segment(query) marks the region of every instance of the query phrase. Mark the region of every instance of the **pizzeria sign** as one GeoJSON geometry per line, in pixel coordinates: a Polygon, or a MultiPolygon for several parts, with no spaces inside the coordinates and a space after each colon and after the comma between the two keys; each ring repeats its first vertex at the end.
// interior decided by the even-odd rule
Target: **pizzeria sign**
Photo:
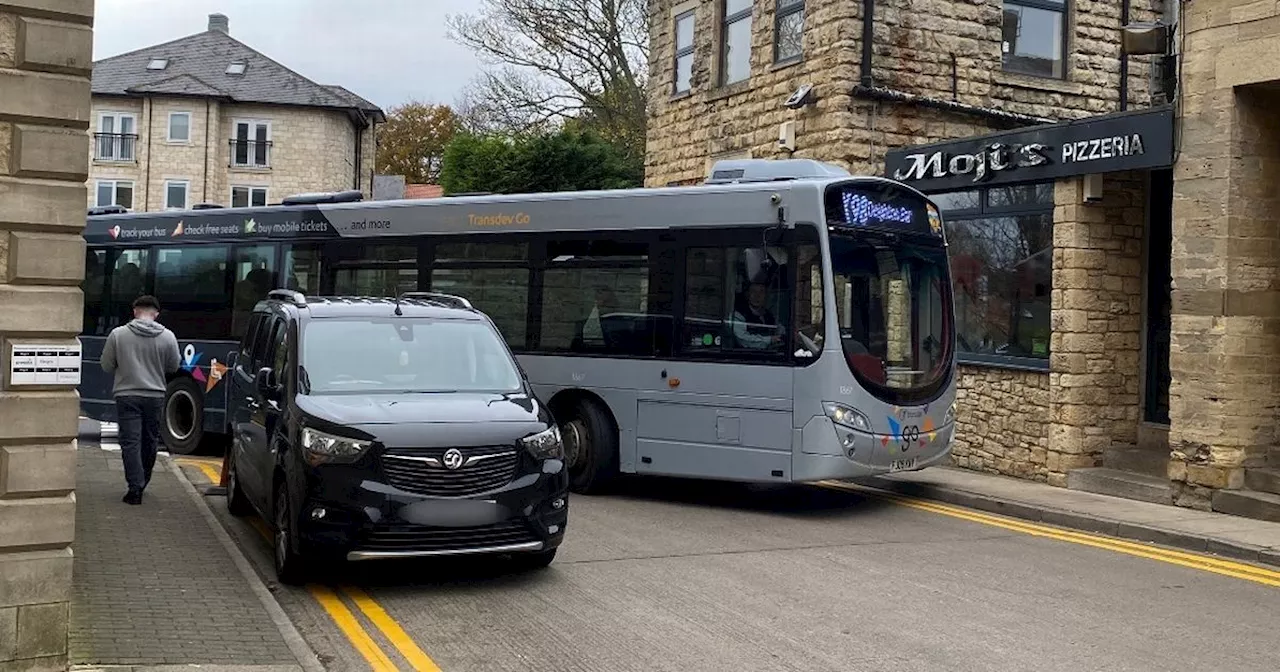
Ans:
{"type": "Polygon", "coordinates": [[[1169,167],[1173,161],[1173,112],[1168,106],[1003,132],[984,136],[890,151],[886,156],[886,176],[905,182],[923,191],[939,191],[1060,178],[1086,174],[1169,167]]]}

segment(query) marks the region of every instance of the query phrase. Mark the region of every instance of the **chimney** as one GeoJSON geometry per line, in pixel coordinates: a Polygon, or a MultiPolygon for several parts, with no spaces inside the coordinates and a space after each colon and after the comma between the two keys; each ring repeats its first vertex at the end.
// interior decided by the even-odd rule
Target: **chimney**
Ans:
{"type": "Polygon", "coordinates": [[[229,20],[227,16],[223,14],[216,13],[209,15],[208,28],[209,32],[217,31],[225,34],[229,34],[229,20]]]}

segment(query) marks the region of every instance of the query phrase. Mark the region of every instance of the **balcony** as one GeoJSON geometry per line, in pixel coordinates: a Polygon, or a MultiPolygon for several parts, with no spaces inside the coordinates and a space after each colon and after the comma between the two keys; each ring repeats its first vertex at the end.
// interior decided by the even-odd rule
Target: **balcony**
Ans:
{"type": "Polygon", "coordinates": [[[229,140],[230,156],[229,166],[233,168],[252,169],[270,169],[270,165],[272,141],[264,141],[237,139],[229,140]]]}
{"type": "Polygon", "coordinates": [[[100,162],[127,162],[131,163],[136,161],[136,147],[138,135],[134,134],[94,133],[94,160],[100,162]]]}

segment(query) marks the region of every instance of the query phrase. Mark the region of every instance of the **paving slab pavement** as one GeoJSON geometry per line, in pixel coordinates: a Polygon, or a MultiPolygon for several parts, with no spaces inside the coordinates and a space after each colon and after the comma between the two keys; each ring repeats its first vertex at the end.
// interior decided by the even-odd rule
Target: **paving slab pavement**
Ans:
{"type": "Polygon", "coordinates": [[[301,671],[298,643],[280,621],[283,612],[272,613],[265,587],[255,588],[219,534],[226,535],[195,502],[198,496],[166,456],[159,458],[142,506],[130,506],[120,502],[125,488],[120,453],[87,446],[78,450],[75,558],[69,653],[73,666],[123,666],[197,665],[206,666],[278,666],[301,671]]]}
{"type": "Polygon", "coordinates": [[[934,467],[928,469],[863,480],[862,484],[906,495],[935,500],[1023,519],[1113,536],[1219,555],[1249,562],[1280,566],[1280,523],[1276,523],[1072,490],[1024,480],[948,467],[934,467]]]}

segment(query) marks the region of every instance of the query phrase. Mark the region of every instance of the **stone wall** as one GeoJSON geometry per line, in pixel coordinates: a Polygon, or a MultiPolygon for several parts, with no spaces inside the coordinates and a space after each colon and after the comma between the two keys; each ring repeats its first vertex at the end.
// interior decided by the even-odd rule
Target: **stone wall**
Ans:
{"type": "Polygon", "coordinates": [[[90,124],[90,72],[92,65],[93,0],[25,0],[0,4],[0,242],[0,383],[0,669],[7,672],[64,670],[67,666],[67,636],[75,514],[75,440],[78,430],[78,397],[73,386],[15,386],[9,374],[12,344],[74,344],[81,327],[82,295],[78,285],[84,274],[85,180],[88,174],[87,131],[90,124]]]}
{"type": "MultiPolygon", "coordinates": [[[[183,180],[189,183],[188,205],[205,201],[230,206],[232,186],[267,187],[269,203],[293,194],[353,189],[355,165],[355,129],[345,111],[275,106],[250,106],[208,101],[186,98],[131,98],[98,96],[93,100],[92,131],[97,131],[98,116],[105,111],[135,114],[138,136],[134,162],[93,161],[89,183],[88,203],[96,204],[96,183],[100,180],[126,179],[135,183],[134,210],[156,211],[165,208],[165,180],[183,180]],[[271,122],[270,169],[230,167],[231,150],[229,143],[235,134],[235,122],[244,118],[271,122]],[[168,113],[180,111],[191,112],[191,139],[187,142],[168,142],[168,113]]],[[[360,188],[369,196],[376,152],[374,129],[363,130],[360,188]]]]}
{"type": "MultiPolygon", "coordinates": [[[[982,117],[896,103],[870,101],[850,95],[859,81],[861,3],[842,0],[806,0],[804,60],[784,65],[773,64],[774,2],[756,2],[752,23],[752,78],[729,86],[717,86],[720,2],[660,0],[651,3],[650,116],[646,161],[646,185],[653,186],[704,179],[710,159],[721,153],[746,151],[756,158],[812,158],[837,163],[859,173],[882,173],[884,153],[890,149],[985,133],[1008,126],[982,117]],[[691,93],[673,95],[674,13],[695,7],[695,57],[691,93]],[[788,110],[781,103],[802,84],[813,85],[818,102],[801,110],[788,110]],[[796,122],[796,150],[792,153],[778,148],[779,125],[787,120],[796,122]]],[[[1077,118],[1119,109],[1119,19],[1122,0],[1081,0],[1071,3],[1067,77],[1057,80],[1011,74],[1001,71],[1002,3],[964,0],[883,0],[876,3],[873,68],[874,84],[941,100],[1047,118],[1077,118]],[[955,56],[954,97],[951,56],[955,56]]],[[[1131,57],[1129,99],[1137,107],[1149,100],[1149,58],[1131,57]]],[[[1133,0],[1132,21],[1153,19],[1159,4],[1154,0],[1133,0]]]]}
{"type": "Polygon", "coordinates": [[[1143,234],[1146,214],[1146,186],[1143,174],[1117,173],[1103,176],[1103,199],[1096,203],[1083,203],[1083,178],[1058,180],[1055,190],[1054,243],[1050,393],[1051,418],[1049,451],[1058,468],[1050,470],[1050,483],[1065,486],[1066,471],[1075,468],[1101,466],[1104,452],[1113,447],[1134,447],[1138,444],[1142,297],[1143,234]]]}
{"type": "Polygon", "coordinates": [[[1180,158],[1175,168],[1172,268],[1173,287],[1172,306],[1169,475],[1175,486],[1176,504],[1211,509],[1215,490],[1241,488],[1246,468],[1261,466],[1280,436],[1276,389],[1280,389],[1280,220],[1280,121],[1274,113],[1280,103],[1280,8],[1273,2],[1226,1],[1186,4],[1180,158]]]}
{"type": "Polygon", "coordinates": [[[1041,481],[1048,480],[1050,472],[1060,470],[1060,465],[1051,462],[1048,454],[1049,374],[1042,372],[1009,370],[972,366],[961,366],[957,408],[957,428],[953,450],[953,463],[959,467],[1041,481]]]}

